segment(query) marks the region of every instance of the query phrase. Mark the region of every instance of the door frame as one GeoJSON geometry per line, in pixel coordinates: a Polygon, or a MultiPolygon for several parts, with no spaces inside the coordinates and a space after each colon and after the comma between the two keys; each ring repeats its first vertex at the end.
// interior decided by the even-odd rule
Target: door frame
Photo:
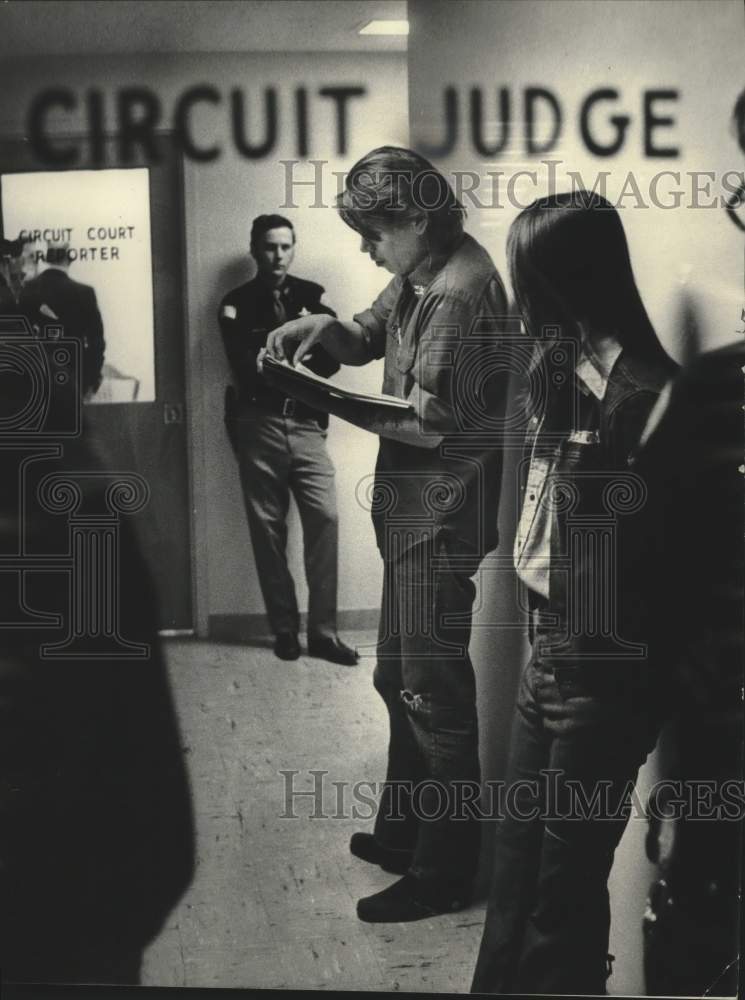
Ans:
{"type": "MultiPolygon", "coordinates": [[[[175,132],[171,129],[154,129],[153,133],[157,142],[172,145],[176,189],[175,196],[177,233],[182,278],[180,292],[184,329],[183,375],[186,418],[184,430],[189,536],[189,628],[160,631],[165,637],[192,636],[206,637],[208,629],[207,567],[205,559],[200,559],[198,554],[206,537],[206,513],[204,509],[204,494],[203,475],[197,488],[195,470],[197,463],[203,471],[205,449],[203,432],[201,395],[196,389],[195,367],[203,371],[200,349],[198,366],[192,364],[192,335],[190,282],[189,277],[198,255],[188,248],[196,246],[193,232],[189,232],[190,223],[186,203],[185,178],[185,156],[174,140],[175,132]]],[[[83,156],[80,162],[70,166],[57,168],[39,162],[14,172],[125,169],[121,164],[108,162],[92,166],[83,156]]],[[[61,130],[54,133],[54,139],[79,141],[84,152],[89,135],[79,130],[61,130]]],[[[0,134],[0,143],[18,144],[19,148],[28,148],[28,135],[14,130],[0,134]]],[[[100,134],[104,143],[115,142],[119,135],[108,128],[100,134]]],[[[151,261],[154,299],[156,294],[155,279],[155,255],[152,251],[152,233],[151,229],[151,261]]],[[[126,166],[151,168],[151,164],[139,161],[126,166]]],[[[155,340],[156,386],[157,380],[157,338],[155,340]]]]}

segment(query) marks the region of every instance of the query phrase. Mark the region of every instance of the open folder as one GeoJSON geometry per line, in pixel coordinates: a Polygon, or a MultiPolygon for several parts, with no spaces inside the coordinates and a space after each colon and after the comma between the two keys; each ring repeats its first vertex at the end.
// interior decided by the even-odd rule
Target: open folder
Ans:
{"type": "Polygon", "coordinates": [[[290,396],[294,395],[293,389],[301,385],[311,386],[330,398],[349,400],[369,404],[389,410],[413,411],[413,403],[391,395],[356,391],[343,388],[312,372],[301,364],[294,366],[287,360],[281,361],[266,353],[262,359],[263,369],[270,377],[272,383],[290,396]]]}

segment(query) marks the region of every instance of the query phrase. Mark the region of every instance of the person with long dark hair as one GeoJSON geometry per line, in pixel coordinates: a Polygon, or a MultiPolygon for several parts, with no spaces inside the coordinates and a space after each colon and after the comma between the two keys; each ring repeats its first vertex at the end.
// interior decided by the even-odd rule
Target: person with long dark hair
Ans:
{"type": "Polygon", "coordinates": [[[528,334],[535,342],[526,403],[528,425],[522,466],[522,506],[515,546],[516,571],[527,593],[532,654],[521,677],[497,839],[491,894],[472,991],[498,993],[603,994],[606,988],[610,918],[607,884],[615,849],[626,826],[631,794],[638,770],[654,743],[658,724],[654,680],[634,617],[632,567],[615,546],[617,524],[643,507],[644,486],[633,470],[633,453],[650,411],[675,368],[658,341],[636,287],[622,223],[617,211],[599,195],[578,191],[537,200],[516,218],[508,236],[508,257],[514,292],[528,334]]]}
{"type": "MultiPolygon", "coordinates": [[[[726,210],[733,223],[740,229],[745,231],[745,221],[739,211],[745,203],[745,177],[727,201],[726,210]]],[[[740,150],[745,154],[745,89],[739,95],[734,106],[732,118],[732,125],[740,150]]]]}

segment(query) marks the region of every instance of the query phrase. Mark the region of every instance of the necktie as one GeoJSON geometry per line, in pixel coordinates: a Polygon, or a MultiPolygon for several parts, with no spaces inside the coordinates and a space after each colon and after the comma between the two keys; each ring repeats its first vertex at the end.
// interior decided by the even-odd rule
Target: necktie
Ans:
{"type": "Polygon", "coordinates": [[[273,300],[273,311],[277,327],[285,323],[287,319],[285,308],[281,299],[280,288],[276,288],[272,290],[273,300]]]}

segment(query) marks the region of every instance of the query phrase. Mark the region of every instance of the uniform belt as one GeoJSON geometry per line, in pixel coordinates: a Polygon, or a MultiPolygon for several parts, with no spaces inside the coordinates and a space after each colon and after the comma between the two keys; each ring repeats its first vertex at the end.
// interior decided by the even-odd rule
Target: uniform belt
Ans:
{"type": "Polygon", "coordinates": [[[309,406],[301,401],[288,396],[279,396],[275,397],[259,397],[249,400],[249,406],[286,417],[292,417],[296,419],[318,419],[322,418],[322,412],[309,406]]]}

